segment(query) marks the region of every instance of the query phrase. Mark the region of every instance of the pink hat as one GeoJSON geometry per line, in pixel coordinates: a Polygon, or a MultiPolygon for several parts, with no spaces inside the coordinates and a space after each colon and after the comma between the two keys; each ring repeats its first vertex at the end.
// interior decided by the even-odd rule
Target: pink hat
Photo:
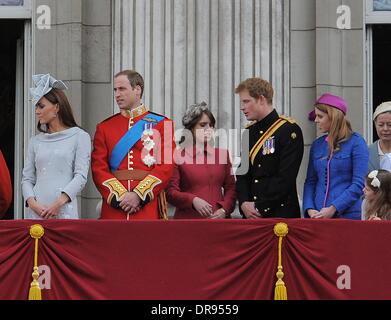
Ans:
{"type": "MultiPolygon", "coordinates": [[[[337,96],[336,96],[329,94],[324,94],[316,101],[315,105],[318,104],[325,104],[336,108],[340,110],[346,115],[347,109],[347,105],[345,100],[337,96]]],[[[312,121],[314,121],[316,116],[315,115],[315,110],[312,110],[308,115],[308,119],[312,121]]]]}

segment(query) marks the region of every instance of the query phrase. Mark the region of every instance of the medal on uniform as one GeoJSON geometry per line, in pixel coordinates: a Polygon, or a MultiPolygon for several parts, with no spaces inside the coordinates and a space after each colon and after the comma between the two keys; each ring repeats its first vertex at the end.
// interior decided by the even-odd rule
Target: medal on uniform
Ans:
{"type": "Polygon", "coordinates": [[[275,151],[275,141],[274,136],[270,138],[270,152],[272,155],[275,151]]]}
{"type": "Polygon", "coordinates": [[[145,122],[144,127],[143,135],[148,136],[152,136],[153,134],[153,127],[152,123],[146,123],[145,122]]]}
{"type": "Polygon", "coordinates": [[[143,159],[144,164],[148,166],[149,167],[150,167],[156,163],[156,159],[152,156],[149,154],[147,154],[143,159]]]}
{"type": "Polygon", "coordinates": [[[155,144],[155,142],[151,138],[153,135],[153,127],[152,123],[146,123],[144,124],[143,139],[142,137],[144,149],[148,151],[148,152],[144,157],[142,160],[144,164],[150,167],[156,163],[156,159],[150,154],[150,151],[154,148],[155,144]]]}
{"type": "Polygon", "coordinates": [[[149,151],[153,149],[155,145],[154,141],[148,136],[147,138],[143,140],[143,145],[145,149],[149,151]]]}
{"type": "Polygon", "coordinates": [[[275,142],[274,137],[271,137],[264,142],[262,154],[264,155],[271,154],[275,152],[275,142]]]}
{"type": "Polygon", "coordinates": [[[268,153],[268,140],[267,140],[264,142],[262,154],[265,155],[268,153]]]}

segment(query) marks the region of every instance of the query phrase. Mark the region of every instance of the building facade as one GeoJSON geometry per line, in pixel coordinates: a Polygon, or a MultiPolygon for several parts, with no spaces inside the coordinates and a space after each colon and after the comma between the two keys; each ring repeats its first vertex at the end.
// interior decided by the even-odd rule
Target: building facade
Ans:
{"type": "MultiPolygon", "coordinates": [[[[189,104],[204,101],[209,104],[217,119],[217,127],[230,132],[228,142],[234,165],[239,163],[238,144],[241,129],[247,123],[240,112],[238,96],[233,93],[237,83],[249,77],[258,76],[270,80],[275,90],[275,107],[279,112],[295,118],[303,130],[305,141],[305,154],[297,183],[300,196],[303,188],[310,145],[318,134],[314,125],[306,119],[317,97],[326,92],[343,96],[348,102],[348,116],[355,131],[361,133],[369,144],[375,139],[371,115],[377,104],[391,99],[388,87],[390,81],[386,72],[391,67],[386,54],[391,43],[387,36],[391,28],[391,1],[387,0],[115,0],[0,0],[0,30],[4,44],[0,60],[2,91],[0,96],[3,106],[1,147],[12,172],[14,187],[14,203],[6,218],[22,218],[24,210],[20,181],[28,139],[35,134],[36,122],[34,110],[28,95],[32,74],[49,73],[66,82],[69,87],[68,95],[78,122],[93,137],[96,124],[118,111],[113,98],[112,82],[114,74],[123,69],[135,69],[143,75],[145,80],[145,92],[144,103],[152,110],[172,118],[177,129],[181,129],[181,116],[189,104]]],[[[98,217],[96,208],[101,198],[90,177],[87,186],[79,196],[81,217],[93,219],[98,217]]]]}

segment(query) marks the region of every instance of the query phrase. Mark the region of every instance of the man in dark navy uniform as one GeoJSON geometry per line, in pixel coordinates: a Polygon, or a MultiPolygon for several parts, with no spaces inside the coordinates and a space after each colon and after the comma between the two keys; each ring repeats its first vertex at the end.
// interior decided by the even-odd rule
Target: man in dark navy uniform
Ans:
{"type": "MultiPolygon", "coordinates": [[[[235,91],[240,97],[240,107],[247,120],[252,121],[246,128],[245,136],[249,139],[249,148],[242,151],[242,157],[249,157],[249,169],[241,175],[237,175],[237,193],[240,211],[244,218],[300,218],[300,213],[296,185],[296,179],[302,159],[304,146],[302,131],[295,121],[285,116],[279,116],[277,112],[273,107],[273,97],[274,91],[270,83],[260,78],[249,78],[238,85],[235,91]]],[[[242,146],[247,144],[242,142],[242,146]]]]}

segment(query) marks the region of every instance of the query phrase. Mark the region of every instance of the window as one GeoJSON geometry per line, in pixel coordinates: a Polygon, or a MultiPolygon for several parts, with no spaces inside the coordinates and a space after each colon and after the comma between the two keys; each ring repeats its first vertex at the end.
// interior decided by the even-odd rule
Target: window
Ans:
{"type": "Polygon", "coordinates": [[[23,6],[23,2],[25,1],[21,0],[0,0],[0,6],[23,6]]]}
{"type": "Polygon", "coordinates": [[[0,6],[23,6],[23,2],[25,1],[21,0],[0,0],[0,6]]]}
{"type": "Polygon", "coordinates": [[[373,127],[372,114],[377,105],[382,102],[390,100],[389,88],[390,84],[387,73],[382,70],[389,70],[391,64],[387,55],[391,47],[391,40],[389,40],[389,35],[391,31],[391,0],[365,0],[365,78],[365,97],[366,111],[364,116],[365,122],[365,135],[368,142],[372,141],[372,137],[376,140],[377,138],[376,131],[373,127]]]}
{"type": "Polygon", "coordinates": [[[27,19],[31,18],[32,14],[31,9],[31,0],[0,0],[0,18],[11,19],[27,19]]]}
{"type": "Polygon", "coordinates": [[[373,10],[376,11],[391,11],[391,0],[373,0],[373,10]]]}
{"type": "Polygon", "coordinates": [[[366,10],[365,19],[367,24],[376,24],[380,23],[382,24],[387,23],[391,23],[391,0],[366,0],[366,10]]]}

